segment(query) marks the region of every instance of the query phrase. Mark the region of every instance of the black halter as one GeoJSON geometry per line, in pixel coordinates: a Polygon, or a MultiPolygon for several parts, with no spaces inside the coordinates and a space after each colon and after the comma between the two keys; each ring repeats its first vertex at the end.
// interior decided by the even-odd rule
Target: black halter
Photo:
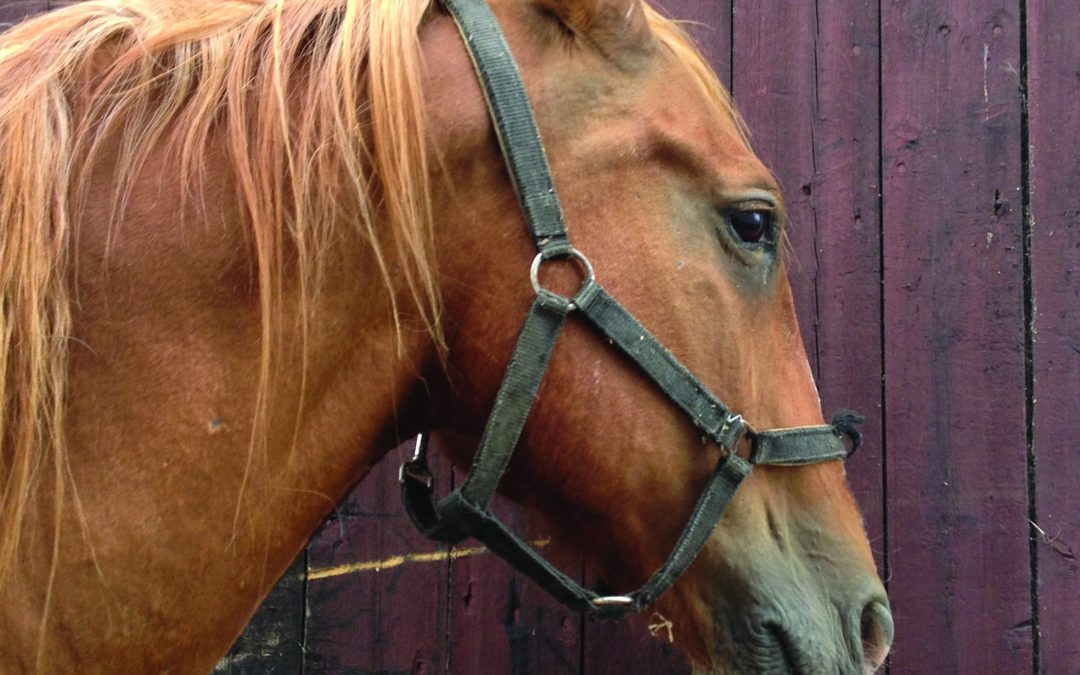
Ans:
{"type": "Polygon", "coordinates": [[[415,457],[401,467],[400,478],[405,505],[414,523],[429,538],[453,544],[472,536],[539,584],[559,601],[573,609],[615,618],[649,607],[686,570],[708,539],[743,480],[756,464],[794,466],[843,459],[850,454],[842,438],[847,434],[857,448],[860,436],[854,425],[861,420],[851,413],[839,415],[828,425],[756,431],[724,405],[598,283],[587,258],[571,244],[542,143],[520,74],[497,22],[485,0],[441,0],[455,20],[473,59],[495,129],[527,224],[539,251],[529,272],[537,296],[524,324],[469,472],[462,485],[435,506],[432,501],[433,480],[426,461],[426,436],[418,439],[415,457]],[[672,553],[642,588],[625,596],[603,596],[586,589],[547,562],[492,514],[489,505],[518,441],[566,316],[572,312],[581,315],[622,351],[689,417],[697,428],[725,450],[672,553]],[[587,274],[584,283],[574,297],[560,296],[540,286],[537,272],[545,260],[575,258],[587,274]],[[747,460],[736,454],[736,447],[746,437],[751,445],[747,460]]]}

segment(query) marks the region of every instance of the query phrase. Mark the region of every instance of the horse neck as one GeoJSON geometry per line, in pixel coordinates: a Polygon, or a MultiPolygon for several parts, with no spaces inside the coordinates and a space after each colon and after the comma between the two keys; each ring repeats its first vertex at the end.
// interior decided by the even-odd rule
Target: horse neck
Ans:
{"type": "MultiPolygon", "coordinates": [[[[117,221],[111,199],[90,200],[75,234],[71,278],[74,294],[65,456],[74,488],[66,487],[55,575],[51,516],[59,492],[43,484],[16,580],[0,588],[0,633],[12,639],[14,658],[45,651],[48,670],[64,670],[78,658],[98,662],[210,666],[235,638],[272,584],[286,569],[329,511],[397,440],[414,431],[423,396],[420,373],[433,351],[430,337],[403,313],[397,322],[365,240],[347,223],[340,224],[317,287],[303,291],[286,249],[272,331],[265,333],[251,233],[241,216],[229,171],[212,156],[198,194],[174,189],[175,164],[164,150],[150,154],[117,221]],[[143,639],[161,623],[178,627],[170,645],[201,645],[196,653],[172,653],[143,639]],[[44,625],[40,591],[49,586],[66,589],[52,599],[44,625]],[[199,590],[174,582],[198,570],[199,590]],[[272,357],[265,367],[260,355],[270,342],[272,357]],[[108,616],[105,628],[89,617],[108,616]]],[[[112,195],[118,189],[107,151],[91,176],[89,194],[112,195]]]]}

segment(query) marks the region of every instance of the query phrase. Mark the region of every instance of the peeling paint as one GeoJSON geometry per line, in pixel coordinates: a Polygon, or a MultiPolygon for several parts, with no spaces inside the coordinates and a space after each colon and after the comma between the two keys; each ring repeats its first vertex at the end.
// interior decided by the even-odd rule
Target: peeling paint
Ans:
{"type": "MultiPolygon", "coordinates": [[[[448,550],[425,553],[417,553],[397,555],[381,559],[351,563],[332,567],[313,569],[309,571],[308,580],[315,580],[348,574],[369,571],[379,572],[412,563],[422,563],[439,562],[481,555],[488,552],[487,547],[456,548],[448,550]]],[[[551,542],[548,538],[529,542],[534,548],[543,548],[551,542]]]]}

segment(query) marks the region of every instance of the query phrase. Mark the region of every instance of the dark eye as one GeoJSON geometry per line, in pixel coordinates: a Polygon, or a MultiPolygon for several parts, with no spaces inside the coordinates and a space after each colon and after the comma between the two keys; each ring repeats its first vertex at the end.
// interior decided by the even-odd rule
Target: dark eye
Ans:
{"type": "Polygon", "coordinates": [[[729,214],[728,218],[732,228],[741,241],[748,243],[760,243],[764,241],[768,241],[773,231],[773,225],[774,215],[772,211],[766,210],[747,210],[745,211],[734,211],[729,214]]]}

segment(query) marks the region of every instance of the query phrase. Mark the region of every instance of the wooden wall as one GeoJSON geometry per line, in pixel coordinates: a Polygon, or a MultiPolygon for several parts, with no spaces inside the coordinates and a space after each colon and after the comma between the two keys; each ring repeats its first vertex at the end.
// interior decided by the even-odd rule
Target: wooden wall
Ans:
{"type": "MultiPolygon", "coordinates": [[[[847,404],[868,413],[868,446],[848,467],[895,613],[897,637],[889,669],[897,673],[1079,673],[1080,669],[1080,472],[1073,466],[1080,429],[1080,9],[1075,1],[1002,0],[659,0],[671,13],[686,20],[749,121],[758,151],[779,176],[789,199],[797,264],[792,273],[804,336],[827,411],[847,404]]],[[[219,670],[223,672],[688,673],[688,664],[661,639],[649,639],[648,618],[625,624],[597,624],[561,609],[496,559],[470,547],[448,551],[418,538],[400,510],[394,473],[405,449],[399,449],[339,508],[271,597],[219,670]]],[[[46,8],[45,0],[0,1],[0,22],[46,8]]],[[[544,534],[508,506],[506,516],[537,538],[544,534]]]]}
{"type": "MultiPolygon", "coordinates": [[[[890,673],[1080,673],[1080,474],[1069,463],[1080,438],[1080,266],[1080,32],[1080,5],[1032,0],[857,0],[802,2],[773,0],[662,0],[669,12],[686,20],[747,118],[758,152],[779,175],[789,201],[797,263],[792,272],[801,324],[826,411],[850,404],[867,413],[868,446],[848,468],[892,602],[897,633],[890,673]]],[[[352,598],[351,612],[378,613],[379,634],[339,627],[352,621],[323,599],[326,580],[308,581],[306,653],[316,670],[403,671],[423,666],[459,673],[688,673],[687,663],[659,639],[650,639],[646,620],[619,626],[583,621],[553,605],[494,559],[474,556],[391,571],[335,576],[334,592],[352,598]],[[328,622],[352,640],[328,648],[322,631],[328,622]]],[[[309,553],[309,570],[327,564],[314,556],[352,535],[352,560],[375,560],[402,552],[431,550],[405,530],[388,466],[358,493],[384,511],[380,526],[403,538],[386,547],[386,535],[360,542],[361,525],[328,525],[309,553]]]]}

